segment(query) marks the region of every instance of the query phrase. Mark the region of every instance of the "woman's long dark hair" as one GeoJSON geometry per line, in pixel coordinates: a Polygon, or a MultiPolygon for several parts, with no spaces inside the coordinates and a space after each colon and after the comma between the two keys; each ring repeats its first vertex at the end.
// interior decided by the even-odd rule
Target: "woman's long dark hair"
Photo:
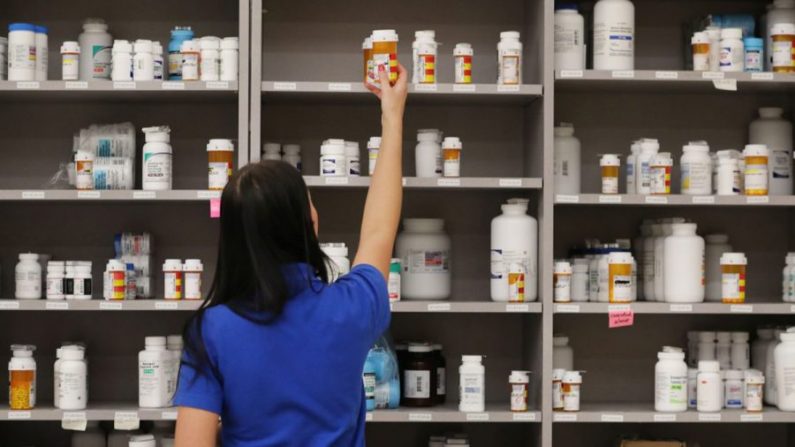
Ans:
{"type": "Polygon", "coordinates": [[[222,193],[218,257],[215,275],[207,298],[186,324],[183,331],[187,363],[200,374],[211,371],[217,375],[216,366],[210,361],[202,335],[202,321],[207,308],[223,304],[242,317],[263,324],[269,324],[278,318],[290,297],[283,271],[284,266],[294,263],[308,263],[317,277],[327,282],[326,257],[320,248],[312,220],[308,190],[300,173],[291,165],[278,161],[266,161],[247,165],[232,176],[222,193]]]}

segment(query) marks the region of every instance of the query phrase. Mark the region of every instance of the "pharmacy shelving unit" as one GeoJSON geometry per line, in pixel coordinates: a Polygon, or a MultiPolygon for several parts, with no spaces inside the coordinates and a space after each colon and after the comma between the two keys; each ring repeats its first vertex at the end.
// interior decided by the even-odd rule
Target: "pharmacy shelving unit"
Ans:
{"type": "MultiPolygon", "coordinates": [[[[60,422],[65,416],[106,421],[134,413],[140,420],[175,419],[174,411],[139,411],[137,407],[137,352],[142,349],[144,336],[178,333],[196,302],[165,302],[161,300],[109,303],[101,302],[101,273],[107,260],[113,256],[113,235],[118,232],[151,232],[155,242],[152,281],[155,296],[162,297],[162,278],[157,267],[166,257],[203,259],[206,275],[213,275],[218,222],[209,217],[209,202],[220,194],[207,190],[207,141],[212,138],[228,138],[236,141],[236,166],[248,164],[250,5],[248,1],[191,0],[130,2],[87,0],[60,9],[46,2],[7,0],[0,7],[0,29],[5,30],[9,22],[33,22],[49,27],[49,81],[27,82],[0,81],[0,151],[5,161],[0,168],[0,297],[11,298],[14,294],[14,268],[18,252],[50,253],[55,259],[93,260],[94,297],[93,301],[48,303],[0,299],[0,363],[7,364],[11,343],[29,343],[37,345],[39,407],[31,412],[8,412],[6,407],[0,409],[0,443],[4,445],[69,445],[70,432],[62,430],[60,422]],[[61,82],[60,45],[64,40],[77,40],[86,17],[103,17],[113,38],[158,40],[166,48],[173,26],[192,26],[197,35],[238,36],[240,40],[239,80],[235,82],[113,82],[109,81],[61,82]],[[174,191],[74,191],[49,182],[61,164],[70,160],[74,132],[93,124],[105,124],[131,122],[138,131],[136,139],[138,152],[143,144],[142,126],[169,125],[174,153],[174,191]],[[88,343],[91,406],[79,415],[67,415],[51,408],[54,351],[64,340],[80,340],[88,343]]],[[[5,366],[0,379],[7,382],[5,366]]],[[[140,151],[135,163],[140,167],[140,151]]]]}
{"type": "MultiPolygon", "coordinates": [[[[582,145],[582,195],[554,194],[554,257],[566,258],[569,248],[589,237],[606,241],[636,237],[642,219],[682,216],[698,224],[699,234],[727,233],[735,250],[746,252],[749,258],[748,302],[741,306],[716,303],[680,304],[640,302],[625,306],[602,303],[571,303],[551,305],[555,332],[569,336],[575,353],[575,368],[587,371],[584,375],[582,412],[553,415],[553,445],[571,447],[610,445],[623,435],[686,440],[688,445],[755,445],[788,446],[794,443],[793,414],[766,407],[762,415],[730,410],[712,416],[691,412],[674,415],[654,413],[654,364],[661,345],[686,346],[687,330],[740,330],[752,332],[761,325],[785,325],[795,323],[795,307],[781,301],[781,276],[786,252],[795,248],[793,196],[754,197],[678,196],[680,147],[691,140],[706,140],[716,149],[742,148],[747,141],[748,126],[760,106],[782,106],[791,114],[795,76],[769,73],[747,74],[696,73],[684,70],[684,24],[708,13],[750,13],[760,17],[768,1],[744,0],[725,2],[714,0],[680,1],[636,0],[636,54],[634,71],[573,70],[554,73],[554,122],[572,122],[582,145]],[[632,140],[643,137],[660,138],[662,151],[671,152],[675,162],[672,181],[674,196],[600,195],[598,156],[605,153],[622,153],[622,165],[632,140]],[[635,315],[632,327],[608,329],[609,312],[631,310],[635,315]]],[[[593,1],[578,4],[588,24],[592,17],[593,1]]],[[[552,160],[552,149],[548,147],[547,160],[552,160]]],[[[545,186],[553,180],[545,176],[545,186]]]]}
{"type": "MultiPolygon", "coordinates": [[[[551,424],[542,424],[545,395],[543,366],[551,331],[551,313],[546,325],[542,299],[533,303],[494,303],[489,298],[489,221],[499,213],[499,205],[512,196],[531,198],[531,214],[539,219],[542,276],[546,257],[551,261],[551,198],[546,191],[544,149],[551,142],[552,106],[547,90],[553,81],[549,63],[551,43],[544,23],[552,23],[552,1],[503,0],[497,3],[477,1],[404,2],[386,14],[363,0],[332,4],[303,0],[288,2],[252,0],[252,43],[251,160],[258,160],[263,142],[300,143],[305,176],[321,218],[320,236],[323,241],[345,241],[354,253],[368,178],[329,178],[317,176],[320,141],[329,138],[342,138],[362,143],[362,168],[367,171],[365,143],[370,136],[380,135],[380,114],[377,101],[361,82],[361,41],[375,28],[396,28],[400,37],[399,60],[409,68],[414,30],[435,29],[440,43],[437,86],[410,85],[404,136],[404,217],[443,217],[452,240],[453,290],[450,302],[403,301],[393,304],[392,336],[399,339],[430,340],[443,343],[448,365],[448,404],[427,410],[406,408],[375,413],[367,429],[368,444],[383,446],[425,445],[429,436],[452,431],[469,433],[474,445],[542,445],[544,438],[551,439],[551,424]],[[414,177],[414,150],[417,128],[440,128],[447,134],[461,137],[464,145],[461,179],[426,179],[414,177]],[[468,415],[458,412],[458,368],[462,354],[485,354],[488,413],[468,415]],[[524,46],[524,84],[520,86],[496,86],[496,47],[500,30],[521,30],[524,46]],[[511,369],[532,369],[532,413],[513,414],[508,411],[507,377],[511,369]],[[473,85],[452,85],[452,49],[457,42],[470,42],[475,50],[473,85]],[[397,431],[391,422],[404,425],[397,431]]],[[[548,285],[541,282],[540,297],[548,285]]]]}

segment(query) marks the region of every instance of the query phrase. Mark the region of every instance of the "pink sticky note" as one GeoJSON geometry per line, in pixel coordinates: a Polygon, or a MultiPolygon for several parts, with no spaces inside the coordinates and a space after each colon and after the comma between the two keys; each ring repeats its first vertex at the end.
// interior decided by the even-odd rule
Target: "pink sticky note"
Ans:
{"type": "Polygon", "coordinates": [[[219,198],[214,198],[210,199],[210,217],[213,218],[220,218],[221,214],[221,199],[219,198]]]}
{"type": "Polygon", "coordinates": [[[610,311],[608,316],[609,318],[609,328],[615,328],[631,326],[634,324],[634,312],[631,310],[622,310],[618,311],[610,311]]]}

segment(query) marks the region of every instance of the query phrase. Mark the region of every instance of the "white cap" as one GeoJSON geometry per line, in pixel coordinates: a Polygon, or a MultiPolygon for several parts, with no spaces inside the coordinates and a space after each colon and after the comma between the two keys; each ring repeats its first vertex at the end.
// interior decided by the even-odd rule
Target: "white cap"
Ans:
{"type": "Polygon", "coordinates": [[[284,145],[283,146],[283,151],[285,155],[299,155],[301,150],[301,149],[300,145],[296,144],[286,144],[284,145]]]}
{"type": "Polygon", "coordinates": [[[772,26],[770,32],[771,36],[780,35],[795,35],[795,24],[791,23],[777,23],[772,26]]]}
{"type": "Polygon", "coordinates": [[[731,332],[727,332],[721,331],[722,332],[717,332],[716,335],[718,343],[730,343],[731,341],[731,332]]]}
{"type": "Polygon", "coordinates": [[[708,34],[705,32],[697,32],[695,33],[694,33],[691,39],[691,44],[706,44],[710,43],[710,39],[708,34]]]}
{"type": "Polygon", "coordinates": [[[509,383],[529,383],[530,371],[522,370],[512,370],[509,379],[509,383]]]}
{"type": "Polygon", "coordinates": [[[462,143],[459,137],[445,137],[442,144],[442,147],[446,149],[462,149],[462,143]]]}
{"type": "Polygon", "coordinates": [[[572,272],[572,268],[571,264],[567,261],[556,261],[554,265],[554,273],[557,274],[571,274],[572,272]]]}
{"type": "Polygon", "coordinates": [[[235,50],[239,48],[239,41],[238,37],[226,37],[221,40],[220,48],[223,50],[235,50]]]}
{"type": "Polygon", "coordinates": [[[219,151],[234,152],[234,143],[229,139],[210,139],[207,145],[207,151],[219,151]]]}
{"type": "Polygon", "coordinates": [[[564,335],[555,335],[553,338],[553,346],[567,346],[569,342],[569,337],[568,337],[564,335]]]}
{"type": "Polygon", "coordinates": [[[764,374],[760,371],[755,369],[749,369],[744,371],[744,379],[747,384],[764,384],[765,382],[764,374]]]}
{"type": "Polygon", "coordinates": [[[566,370],[564,369],[553,369],[552,374],[553,381],[554,380],[562,380],[564,375],[565,375],[566,370]]]}
{"type": "Polygon", "coordinates": [[[417,132],[417,138],[418,142],[424,142],[428,141],[435,142],[439,141],[439,137],[440,131],[436,129],[419,129],[417,132]]]}
{"type": "Polygon", "coordinates": [[[83,360],[85,357],[85,349],[63,348],[59,348],[60,352],[60,358],[64,360],[83,360]]]}
{"type": "Polygon", "coordinates": [[[91,29],[97,31],[106,31],[108,28],[108,26],[103,19],[99,18],[88,18],[84,20],[83,25],[84,30],[91,29]]]}
{"type": "Polygon", "coordinates": [[[410,343],[408,347],[408,352],[421,353],[429,353],[433,351],[432,346],[426,343],[410,343]]]}
{"type": "Polygon", "coordinates": [[[682,360],[685,358],[685,354],[681,350],[677,351],[666,351],[664,347],[663,350],[657,354],[658,359],[663,360],[682,360]]]}
{"type": "Polygon", "coordinates": [[[349,253],[348,248],[345,243],[321,243],[320,246],[321,250],[329,257],[347,257],[349,253]]]}
{"type": "Polygon", "coordinates": [[[765,157],[769,156],[769,152],[767,146],[763,144],[749,144],[745,146],[745,147],[742,153],[744,157],[755,156],[765,156],[765,157]]]}
{"type": "Polygon", "coordinates": [[[747,265],[747,259],[744,253],[732,252],[726,252],[721,255],[720,260],[720,265],[747,265]]]}
{"type": "Polygon", "coordinates": [[[580,372],[578,371],[566,371],[563,377],[562,381],[565,383],[581,384],[582,382],[582,377],[580,372]]]}
{"type": "Polygon", "coordinates": [[[39,257],[39,255],[34,253],[20,253],[19,256],[19,260],[28,261],[38,261],[39,257]]]}
{"type": "Polygon", "coordinates": [[[720,363],[717,361],[707,360],[703,360],[698,362],[698,368],[699,372],[716,372],[716,373],[720,371],[720,363]]]}
{"type": "Polygon", "coordinates": [[[125,53],[133,51],[133,46],[129,41],[125,40],[114,40],[112,51],[113,52],[125,53]]]}
{"type": "Polygon", "coordinates": [[[16,344],[9,346],[12,352],[14,357],[32,357],[33,353],[36,349],[36,345],[27,345],[16,344]]]}
{"type": "Polygon", "coordinates": [[[657,152],[660,147],[659,141],[656,139],[648,138],[644,138],[640,140],[640,147],[642,152],[657,152]]]}
{"type": "Polygon", "coordinates": [[[566,122],[561,122],[559,126],[554,127],[554,136],[562,136],[566,137],[574,135],[574,124],[566,122]]]}
{"type": "Polygon", "coordinates": [[[744,376],[743,370],[739,370],[733,369],[731,370],[727,370],[725,373],[725,379],[730,380],[743,380],[744,376]]]}
{"type": "Polygon", "coordinates": [[[371,36],[372,42],[398,42],[398,35],[396,31],[392,29],[385,29],[383,30],[374,30],[371,36]]]}
{"type": "Polygon", "coordinates": [[[137,53],[151,53],[153,49],[153,45],[151,40],[143,39],[137,39],[134,44],[134,51],[137,53]]]}
{"type": "Polygon", "coordinates": [[[330,139],[323,142],[321,146],[321,155],[345,155],[346,151],[346,147],[343,140],[330,139]]]}
{"type": "Polygon", "coordinates": [[[743,35],[743,32],[741,28],[722,28],[721,31],[721,39],[742,39],[743,35]]]}
{"type": "Polygon", "coordinates": [[[345,141],[345,150],[346,156],[350,157],[351,156],[358,156],[360,153],[360,147],[358,142],[352,141],[345,141]]]}
{"type": "Polygon", "coordinates": [[[182,263],[180,259],[166,259],[163,265],[163,271],[182,271],[182,263]]]}
{"type": "Polygon", "coordinates": [[[200,50],[200,46],[199,41],[195,40],[196,39],[192,39],[190,40],[186,40],[181,43],[180,47],[180,51],[183,52],[197,52],[200,50]]]}
{"type": "Polygon", "coordinates": [[[480,363],[482,362],[483,356],[479,355],[462,355],[462,363],[480,363]]]}
{"type": "Polygon", "coordinates": [[[220,38],[213,36],[206,36],[201,38],[200,43],[200,48],[203,50],[216,50],[220,49],[220,38]]]}
{"type": "Polygon", "coordinates": [[[269,142],[265,142],[264,144],[263,142],[262,152],[265,153],[272,154],[276,154],[280,153],[281,149],[281,145],[278,143],[269,142]]]}
{"type": "Polygon", "coordinates": [[[163,47],[159,41],[153,41],[152,44],[153,49],[152,50],[153,54],[158,55],[162,55],[163,51],[163,47]]]}
{"type": "Polygon", "coordinates": [[[454,56],[472,56],[474,53],[472,46],[468,43],[457,43],[454,49],[454,56]]]}
{"type": "Polygon", "coordinates": [[[714,342],[716,338],[716,333],[711,331],[703,331],[699,333],[699,341],[702,342],[714,342]]]}
{"type": "Polygon", "coordinates": [[[611,252],[608,256],[608,264],[631,264],[634,260],[630,252],[611,252]]]}
{"type": "Polygon", "coordinates": [[[518,31],[504,31],[500,33],[500,37],[501,39],[510,40],[516,40],[520,39],[520,32],[518,31]]]}
{"type": "Polygon", "coordinates": [[[600,166],[610,167],[613,166],[620,166],[620,160],[618,155],[614,154],[604,154],[600,160],[600,166]]]}
{"type": "Polygon", "coordinates": [[[145,135],[145,142],[170,142],[170,126],[154,126],[152,127],[147,127],[142,129],[145,135]]]}
{"type": "Polygon", "coordinates": [[[62,45],[60,51],[62,54],[67,53],[79,53],[80,51],[79,43],[75,41],[66,41],[62,43],[62,45]]]}
{"type": "Polygon", "coordinates": [[[203,269],[203,265],[200,259],[186,259],[184,264],[183,265],[183,270],[186,271],[202,271],[203,269]]]}
{"type": "Polygon", "coordinates": [[[683,146],[683,152],[709,152],[709,146],[707,142],[703,141],[693,141],[683,146]]]}
{"type": "Polygon", "coordinates": [[[125,271],[126,269],[126,265],[121,260],[113,259],[109,259],[106,265],[106,271],[125,271]]]}
{"type": "Polygon", "coordinates": [[[167,338],[162,336],[149,336],[145,337],[145,345],[148,346],[166,346],[167,344],[167,338]]]}
{"type": "Polygon", "coordinates": [[[434,40],[435,38],[435,31],[433,30],[417,30],[419,31],[415,31],[415,38],[418,39],[427,39],[434,40]]]}

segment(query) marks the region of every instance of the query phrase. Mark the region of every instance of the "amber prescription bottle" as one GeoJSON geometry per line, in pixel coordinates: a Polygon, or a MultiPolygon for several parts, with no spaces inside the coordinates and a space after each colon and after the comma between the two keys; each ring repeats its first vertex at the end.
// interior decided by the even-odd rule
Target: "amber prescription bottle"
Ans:
{"type": "Polygon", "coordinates": [[[611,154],[604,154],[600,160],[602,183],[602,194],[618,194],[619,190],[619,178],[620,160],[617,155],[611,154]]]}
{"type": "Polygon", "coordinates": [[[745,302],[746,292],[746,277],[747,257],[742,253],[728,252],[722,254],[720,259],[721,269],[721,280],[722,302],[729,304],[740,304],[745,302]]]}
{"type": "Polygon", "coordinates": [[[790,23],[781,23],[773,26],[771,30],[772,50],[772,61],[773,71],[779,73],[790,73],[795,72],[795,42],[795,25],[790,23]]]}
{"type": "Polygon", "coordinates": [[[208,172],[208,189],[213,190],[223,190],[232,174],[233,168],[234,146],[231,140],[225,139],[211,139],[207,146],[209,167],[208,172]]]}
{"type": "Polygon", "coordinates": [[[371,66],[372,60],[373,45],[371,36],[364,39],[362,46],[363,56],[363,78],[365,83],[368,82],[368,77],[372,70],[371,66]]]}
{"type": "Polygon", "coordinates": [[[378,70],[382,65],[388,74],[391,86],[395,84],[398,76],[398,62],[397,58],[398,46],[398,33],[394,30],[374,30],[371,37],[372,41],[372,72],[368,78],[368,82],[378,86],[379,75],[378,70]]]}
{"type": "Polygon", "coordinates": [[[769,153],[768,149],[765,145],[755,144],[749,144],[744,148],[743,155],[745,163],[744,180],[745,194],[751,196],[768,194],[769,179],[768,174],[768,161],[769,153]]]}
{"type": "Polygon", "coordinates": [[[632,270],[633,258],[631,254],[627,252],[613,252],[608,255],[608,293],[610,303],[624,303],[632,301],[632,281],[633,277],[632,270]]]}

